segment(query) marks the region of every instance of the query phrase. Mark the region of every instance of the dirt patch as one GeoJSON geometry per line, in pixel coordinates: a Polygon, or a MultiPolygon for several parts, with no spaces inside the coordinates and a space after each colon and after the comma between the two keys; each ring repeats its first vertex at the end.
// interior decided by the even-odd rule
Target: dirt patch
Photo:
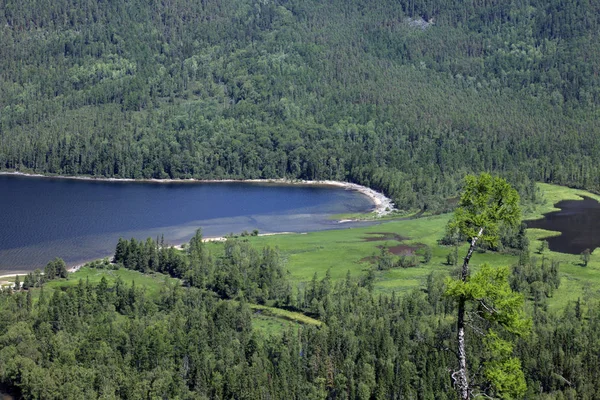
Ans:
{"type": "Polygon", "coordinates": [[[392,240],[396,241],[401,242],[408,239],[408,238],[394,233],[388,232],[370,232],[366,234],[369,235],[379,235],[377,236],[368,236],[361,238],[366,242],[383,241],[392,240]]]}
{"type": "Polygon", "coordinates": [[[407,245],[399,244],[401,245],[392,246],[387,248],[388,251],[393,254],[396,255],[402,256],[402,255],[406,256],[410,256],[415,255],[416,251],[417,251],[423,246],[421,245],[407,245]]]}
{"type": "MultiPolygon", "coordinates": [[[[408,244],[402,243],[410,238],[391,232],[370,232],[365,235],[369,235],[362,238],[365,242],[388,241],[397,242],[391,246],[387,243],[376,246],[376,248],[382,250],[382,254],[389,253],[396,256],[400,256],[403,261],[405,257],[412,257],[417,255],[417,251],[418,251],[426,246],[422,243],[408,244]]],[[[374,254],[371,256],[365,257],[359,260],[359,262],[367,262],[373,264],[378,263],[382,256],[374,254]]]]}

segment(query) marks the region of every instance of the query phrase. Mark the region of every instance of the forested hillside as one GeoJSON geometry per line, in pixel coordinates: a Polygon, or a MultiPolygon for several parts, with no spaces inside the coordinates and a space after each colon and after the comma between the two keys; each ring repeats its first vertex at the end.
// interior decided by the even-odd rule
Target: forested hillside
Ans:
{"type": "MultiPolygon", "coordinates": [[[[420,288],[400,296],[374,293],[369,278],[348,276],[334,281],[328,273],[287,295],[283,267],[276,250],[267,247],[260,251],[237,239],[224,243],[224,253],[212,253],[196,235],[185,254],[161,247],[155,242],[120,241],[114,258],[127,267],[147,271],[160,271],[184,278],[182,282],[166,279],[154,296],[147,287],[125,282],[119,277],[110,284],[105,274],[97,283],[81,280],[49,288],[47,283],[40,289],[37,283],[20,292],[0,291],[0,387],[28,399],[146,399],[151,398],[210,399],[457,399],[450,373],[457,367],[453,348],[456,336],[455,303],[445,295],[444,273],[432,272],[420,288]],[[248,302],[274,299],[278,305],[306,313],[322,321],[321,326],[289,324],[278,332],[263,331],[252,325],[255,317],[248,302]]],[[[533,323],[531,333],[514,341],[514,355],[520,360],[527,385],[523,399],[595,399],[600,389],[598,347],[600,339],[600,308],[596,300],[577,301],[558,313],[548,311],[548,299],[560,284],[557,262],[530,259],[515,264],[509,276],[510,285],[527,299],[526,307],[533,323]]],[[[479,331],[489,329],[490,323],[471,317],[470,327],[475,333],[468,342],[469,364],[474,366],[471,376],[475,397],[512,399],[506,387],[492,385],[488,369],[506,362],[507,356],[491,351],[479,331]]],[[[97,268],[107,268],[109,263],[94,263],[97,268]]],[[[498,331],[504,339],[511,336],[505,331],[498,331]]],[[[476,315],[477,306],[468,309],[476,315]]]]}
{"type": "Polygon", "coordinates": [[[526,199],[531,179],[600,190],[598,106],[600,102],[600,3],[587,0],[463,1],[449,0],[353,1],[275,0],[68,1],[0,0],[0,169],[133,178],[272,178],[276,177],[351,180],[385,191],[402,208],[441,209],[446,197],[454,195],[465,172],[488,170],[506,175],[526,199]]]}

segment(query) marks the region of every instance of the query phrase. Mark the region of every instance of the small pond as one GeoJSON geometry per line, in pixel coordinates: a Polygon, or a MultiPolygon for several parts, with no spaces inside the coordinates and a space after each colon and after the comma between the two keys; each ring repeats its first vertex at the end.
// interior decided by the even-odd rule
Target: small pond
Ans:
{"type": "Polygon", "coordinates": [[[600,202],[588,197],[583,197],[583,200],[566,200],[558,202],[555,206],[561,210],[545,214],[543,219],[525,221],[528,228],[535,228],[561,232],[562,235],[546,238],[549,245],[550,250],[564,253],[575,254],[580,254],[586,249],[593,251],[596,247],[600,247],[600,202]]]}

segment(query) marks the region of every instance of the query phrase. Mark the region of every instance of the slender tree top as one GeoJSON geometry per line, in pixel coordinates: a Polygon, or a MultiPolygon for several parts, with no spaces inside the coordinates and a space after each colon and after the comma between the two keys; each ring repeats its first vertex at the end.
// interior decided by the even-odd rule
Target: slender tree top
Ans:
{"type": "Polygon", "coordinates": [[[504,178],[494,177],[487,173],[482,173],[478,177],[471,175],[465,177],[465,187],[453,219],[450,221],[449,228],[458,233],[470,238],[480,236],[480,240],[493,244],[497,241],[499,228],[502,224],[517,226],[521,218],[521,211],[519,205],[520,199],[517,191],[508,184],[504,178]]]}

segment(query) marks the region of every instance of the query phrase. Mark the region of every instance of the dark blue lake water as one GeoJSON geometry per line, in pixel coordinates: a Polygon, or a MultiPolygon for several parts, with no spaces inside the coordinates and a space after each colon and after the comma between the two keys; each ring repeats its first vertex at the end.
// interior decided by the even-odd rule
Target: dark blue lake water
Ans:
{"type": "Polygon", "coordinates": [[[598,223],[600,219],[600,203],[592,198],[586,197],[581,200],[566,200],[558,202],[555,206],[560,209],[544,215],[544,218],[530,221],[525,221],[529,228],[536,228],[560,232],[560,236],[553,236],[545,239],[548,243],[551,250],[564,253],[577,254],[581,254],[586,248],[591,251],[600,246],[600,231],[598,223]]]}
{"type": "Polygon", "coordinates": [[[374,207],[367,197],[357,192],[334,187],[243,183],[152,183],[91,181],[0,175],[0,273],[32,270],[42,266],[55,257],[62,257],[70,266],[112,254],[118,237],[143,239],[164,234],[166,241],[172,244],[186,242],[200,226],[206,238],[256,229],[262,233],[281,232],[304,232],[353,226],[329,220],[331,214],[368,211],[374,207]]]}

